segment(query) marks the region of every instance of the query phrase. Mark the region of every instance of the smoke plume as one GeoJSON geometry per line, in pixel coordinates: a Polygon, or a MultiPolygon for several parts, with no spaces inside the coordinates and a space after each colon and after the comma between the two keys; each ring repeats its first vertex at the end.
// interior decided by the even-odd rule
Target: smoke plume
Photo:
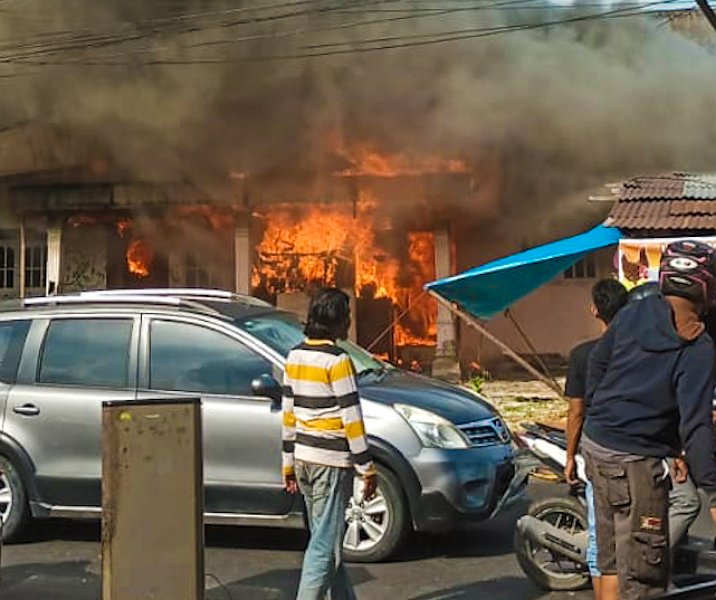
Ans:
{"type": "Polygon", "coordinates": [[[339,138],[346,145],[365,143],[380,151],[462,158],[474,167],[479,181],[482,168],[499,169],[499,205],[476,207],[510,216],[529,206],[552,218],[572,214],[576,209],[567,200],[587,189],[626,176],[673,170],[712,170],[716,165],[716,120],[713,112],[716,84],[713,54],[664,23],[664,17],[606,18],[440,43],[365,52],[366,47],[428,41],[443,33],[552,21],[608,11],[607,7],[546,10],[544,2],[511,2],[524,8],[510,9],[510,2],[351,1],[305,0],[263,2],[134,0],[120,2],[12,0],[0,15],[0,72],[4,92],[0,101],[2,124],[44,120],[98,141],[114,163],[137,179],[158,179],[206,184],[236,171],[272,177],[312,177],[339,165],[328,140],[339,138]]]}

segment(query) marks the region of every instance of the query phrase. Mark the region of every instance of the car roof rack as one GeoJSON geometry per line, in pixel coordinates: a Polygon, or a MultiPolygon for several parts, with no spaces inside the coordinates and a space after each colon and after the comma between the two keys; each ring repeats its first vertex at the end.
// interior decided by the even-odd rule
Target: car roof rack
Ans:
{"type": "Polygon", "coordinates": [[[271,306],[269,303],[257,298],[247,295],[239,294],[226,290],[202,288],[145,288],[143,289],[127,289],[93,290],[79,293],[82,296],[123,298],[130,296],[158,297],[172,297],[196,299],[219,301],[229,301],[238,302],[250,306],[271,306]]]}
{"type": "Polygon", "coordinates": [[[64,305],[101,304],[116,304],[120,303],[143,304],[157,304],[167,306],[182,306],[203,313],[215,315],[222,315],[219,311],[201,302],[185,298],[168,296],[130,295],[114,295],[95,294],[89,292],[71,295],[62,295],[24,298],[21,305],[28,307],[64,305]]]}

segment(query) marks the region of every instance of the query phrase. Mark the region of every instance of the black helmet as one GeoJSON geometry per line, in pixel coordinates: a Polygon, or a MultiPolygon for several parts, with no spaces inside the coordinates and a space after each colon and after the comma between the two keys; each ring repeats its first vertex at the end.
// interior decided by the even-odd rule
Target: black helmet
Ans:
{"type": "Polygon", "coordinates": [[[627,302],[632,303],[630,302],[641,300],[647,297],[659,293],[659,285],[655,282],[645,282],[631,289],[628,294],[627,298],[627,302]]]}
{"type": "Polygon", "coordinates": [[[659,285],[664,295],[671,295],[684,297],[704,307],[711,305],[714,300],[716,289],[716,254],[711,246],[694,240],[684,240],[670,243],[664,251],[660,262],[659,285]]]}

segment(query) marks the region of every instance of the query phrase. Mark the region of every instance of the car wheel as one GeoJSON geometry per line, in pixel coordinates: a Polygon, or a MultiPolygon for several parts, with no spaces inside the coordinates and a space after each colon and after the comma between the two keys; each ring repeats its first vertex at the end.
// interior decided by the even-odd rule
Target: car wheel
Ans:
{"type": "Polygon", "coordinates": [[[362,498],[362,480],[357,476],[354,481],[353,491],[346,513],[346,532],[343,546],[345,559],[352,562],[378,562],[396,553],[411,532],[407,502],[396,477],[387,469],[379,465],[377,469],[378,473],[378,485],[375,497],[365,503],[362,498]]]}
{"type": "Polygon", "coordinates": [[[28,523],[30,514],[26,491],[19,474],[10,460],[0,455],[0,503],[1,537],[4,542],[11,542],[17,540],[28,523]]]}

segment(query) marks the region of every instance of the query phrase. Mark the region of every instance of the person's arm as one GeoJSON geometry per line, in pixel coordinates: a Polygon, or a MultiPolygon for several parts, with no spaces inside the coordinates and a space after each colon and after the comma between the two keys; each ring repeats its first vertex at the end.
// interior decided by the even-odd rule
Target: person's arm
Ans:
{"type": "Polygon", "coordinates": [[[284,374],[284,381],[282,401],[282,469],[284,485],[286,491],[292,494],[297,492],[297,483],[294,468],[294,451],[296,436],[296,419],[294,411],[294,401],[293,394],[288,376],[284,374]]]}
{"type": "Polygon", "coordinates": [[[564,477],[571,486],[578,483],[576,464],[576,456],[584,422],[585,406],[584,398],[586,385],[588,352],[589,346],[584,344],[574,348],[570,354],[565,385],[565,395],[569,403],[566,429],[567,443],[567,460],[564,470],[564,477]]]}
{"type": "Polygon", "coordinates": [[[584,399],[580,398],[568,397],[569,404],[567,420],[567,460],[564,471],[565,477],[568,484],[573,485],[579,482],[577,474],[576,463],[575,459],[577,452],[584,422],[585,406],[584,399]]]}
{"type": "Polygon", "coordinates": [[[369,449],[355,375],[355,370],[349,355],[343,354],[337,360],[330,369],[329,376],[334,394],[338,401],[341,411],[341,415],[346,436],[356,471],[362,476],[364,484],[364,495],[366,499],[372,497],[376,488],[376,473],[371,453],[369,449]]]}
{"type": "Polygon", "coordinates": [[[597,343],[591,353],[588,363],[586,390],[586,399],[591,399],[606,374],[611,358],[616,336],[617,327],[615,327],[619,314],[597,343]]]}
{"type": "Polygon", "coordinates": [[[714,385],[714,353],[713,346],[711,342],[695,344],[684,349],[675,370],[675,390],[680,414],[680,437],[690,472],[698,486],[708,494],[711,509],[716,507],[716,449],[712,421],[712,401],[714,385]]]}

